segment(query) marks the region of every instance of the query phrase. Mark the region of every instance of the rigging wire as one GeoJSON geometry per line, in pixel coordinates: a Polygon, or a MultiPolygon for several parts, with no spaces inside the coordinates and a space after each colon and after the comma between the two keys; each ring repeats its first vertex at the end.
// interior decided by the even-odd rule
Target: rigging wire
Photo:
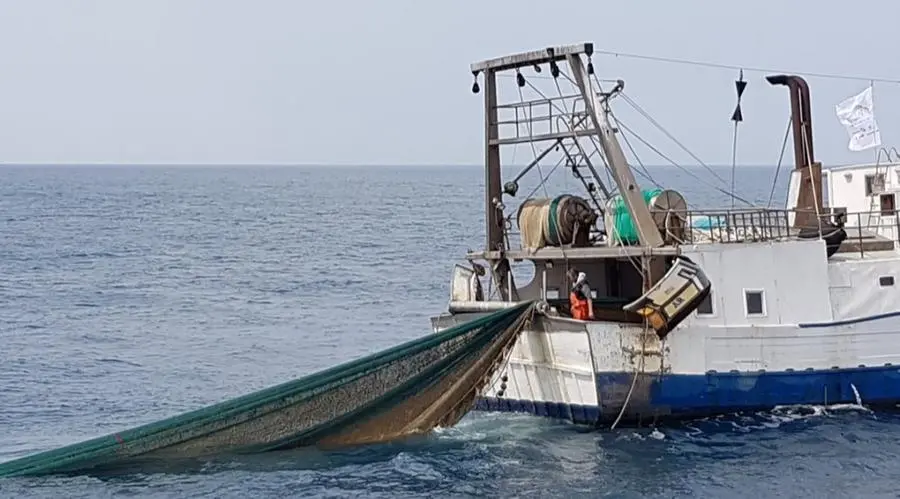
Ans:
{"type": "MultiPolygon", "coordinates": [[[[571,114],[568,105],[564,99],[562,99],[564,95],[561,89],[558,78],[554,78],[554,83],[566,114],[565,115],[574,117],[575,107],[573,102],[571,114]]],[[[576,144],[576,146],[580,148],[577,137],[573,140],[576,144]]],[[[577,167],[576,163],[574,160],[572,166],[573,169],[577,167]]],[[[563,148],[568,156],[568,152],[564,145],[562,145],[563,148]]],[[[585,157],[585,161],[589,161],[589,157],[585,157]]],[[[594,198],[593,193],[590,193],[591,197],[594,198]]],[[[568,263],[567,266],[566,271],[568,271],[568,263]]],[[[607,174],[608,176],[608,169],[607,174]]]]}
{"type": "MultiPolygon", "coordinates": [[[[536,87],[526,78],[524,83],[544,99],[548,101],[549,105],[564,114],[565,110],[560,108],[554,101],[548,98],[546,94],[536,87]]],[[[628,259],[638,272],[642,272],[641,266],[634,256],[628,256],[628,259]]],[[[595,151],[606,165],[606,159],[600,151],[595,141],[592,140],[591,142],[595,149],[595,151]]],[[[547,178],[560,166],[565,159],[564,155],[548,174],[547,178]]],[[[571,83],[576,86],[578,85],[567,75],[562,70],[558,73],[567,79],[571,83]]],[[[564,250],[563,255],[566,261],[566,271],[569,267],[568,258],[564,250]]],[[[577,141],[577,136],[572,128],[573,135],[573,139],[577,141]]],[[[537,189],[527,196],[530,197],[537,189]]],[[[546,177],[542,182],[546,182],[546,177]]],[[[592,151],[591,155],[595,154],[592,151]]],[[[607,167],[607,174],[609,174],[607,167]]]]}
{"type": "MultiPolygon", "coordinates": [[[[566,109],[561,108],[558,104],[551,99],[543,92],[532,84],[528,79],[525,79],[525,84],[544,99],[553,108],[560,112],[564,116],[568,115],[567,106],[566,109]]],[[[588,156],[588,159],[596,152],[604,163],[606,165],[606,159],[599,150],[595,142],[592,141],[595,151],[588,156]]],[[[572,134],[572,139],[577,142],[578,138],[575,130],[573,126],[569,124],[569,130],[572,134]]],[[[572,79],[567,76],[560,69],[560,74],[575,85],[572,79]]],[[[557,80],[557,88],[561,97],[563,96],[557,80]]],[[[610,180],[609,169],[606,167],[607,179],[610,180]]],[[[602,184],[602,179],[597,178],[596,180],[602,184]]],[[[573,114],[574,112],[574,103],[573,105],[573,114]]]]}
{"type": "MultiPolygon", "coordinates": [[[[657,187],[661,189],[663,188],[652,176],[645,165],[641,160],[628,138],[626,134],[622,134],[623,140],[631,152],[635,160],[641,168],[641,170],[635,169],[633,170],[657,187]]],[[[609,114],[618,125],[618,118],[609,106],[607,106],[609,114]]],[[[602,91],[601,81],[604,81],[597,77],[595,72],[593,77],[598,87],[602,91]]],[[[609,177],[609,172],[607,168],[607,177],[609,177]]],[[[595,142],[595,149],[597,146],[595,142]]],[[[608,180],[612,183],[611,179],[608,180]]]]}
{"type": "MultiPolygon", "coordinates": [[[[605,187],[613,183],[610,174],[610,170],[606,160],[595,143],[591,141],[595,150],[587,154],[584,148],[576,136],[573,141],[585,165],[590,168],[592,177],[600,184],[600,188],[603,192],[605,196],[609,197],[609,187],[605,187]],[[603,185],[603,181],[591,164],[591,157],[596,153],[604,165],[604,170],[606,174],[607,184],[603,185]]],[[[577,170],[579,162],[570,157],[573,176],[576,176],[583,184],[599,212],[603,213],[605,210],[597,199],[595,193],[590,189],[589,184],[585,179],[583,174],[577,170]]],[[[575,102],[573,102],[571,112],[569,112],[569,106],[566,102],[558,78],[554,80],[559,96],[567,116],[572,116],[573,121],[572,132],[577,125],[574,121],[576,110],[575,102]]],[[[569,156],[567,148],[562,146],[566,155],[569,156]]],[[[571,78],[566,77],[571,83],[571,78]]],[[[582,119],[581,123],[585,123],[582,119]]],[[[564,74],[561,70],[560,73],[564,74]]]]}
{"type": "MultiPolygon", "coordinates": [[[[685,168],[664,154],[634,131],[629,128],[617,117],[610,111],[618,124],[633,135],[646,146],[652,150],[661,157],[690,176],[705,184],[711,188],[751,206],[751,202],[721,188],[715,186],[685,168]]],[[[631,106],[688,154],[704,167],[723,184],[727,184],[721,177],[660,124],[646,111],[642,108],[632,99],[623,92],[619,93],[631,106]]],[[[652,183],[658,185],[649,173],[643,163],[639,162],[647,175],[641,174],[652,183]]],[[[543,98],[547,99],[546,95],[526,80],[527,84],[543,98]]],[[[563,71],[559,74],[574,85],[577,83],[563,71]]],[[[635,150],[625,138],[626,143],[636,157],[635,150]]],[[[558,105],[551,102],[551,106],[562,112],[558,105]]],[[[595,141],[591,140],[596,150],[597,146],[595,141]]],[[[635,169],[639,174],[640,170],[635,169]]]]}
{"type": "Polygon", "coordinates": [[[743,65],[733,65],[703,61],[656,56],[601,50],[594,49],[594,54],[599,54],[616,57],[649,60],[668,63],[720,69],[737,70],[742,70],[757,73],[790,73],[817,78],[861,81],[900,84],[900,79],[882,78],[834,73],[790,71],[768,68],[743,65]]]}
{"type": "MultiPolygon", "coordinates": [[[[755,66],[726,64],[701,60],[676,58],[643,54],[622,52],[607,50],[599,50],[595,48],[594,54],[609,56],[619,58],[639,59],[672,64],[728,70],[746,71],[752,73],[792,73],[808,77],[824,79],[860,81],[865,81],[871,85],[875,82],[893,84],[900,84],[900,79],[894,78],[877,77],[838,73],[802,71],[787,71],[780,69],[755,66]]],[[[622,92],[623,98],[645,117],[660,128],[648,114],[640,109],[634,101],[622,92]]],[[[547,79],[554,78],[550,76],[535,74],[528,78],[547,79]]],[[[685,151],[703,166],[709,168],[692,153],[687,150],[685,151]]],[[[724,184],[728,185],[720,176],[710,170],[710,173],[724,184]]],[[[595,80],[613,82],[616,80],[598,78],[594,75],[595,80]]],[[[769,206],[774,197],[774,184],[770,195],[769,206]]],[[[571,82],[569,75],[560,74],[571,82]]],[[[676,140],[663,129],[662,130],[671,139],[676,140]]],[[[512,77],[513,75],[502,74],[497,76],[512,77]]],[[[677,140],[675,142],[685,149],[677,140]]],[[[733,164],[736,162],[733,153],[733,164]]]]}
{"type": "Polygon", "coordinates": [[[618,124],[625,130],[632,134],[643,144],[661,157],[693,178],[698,181],[717,191],[733,198],[746,204],[753,207],[753,203],[726,190],[711,184],[701,177],[681,166],[669,157],[664,154],[621,121],[617,119],[618,124]]]}
{"type": "MultiPolygon", "coordinates": [[[[520,99],[520,103],[524,103],[525,101],[522,90],[523,83],[527,81],[517,70],[518,95],[520,99]]],[[[527,123],[529,138],[533,137],[533,111],[529,106],[527,116],[527,123]]],[[[530,146],[533,154],[533,159],[536,159],[538,155],[534,141],[529,141],[530,146]]],[[[546,186],[543,180],[540,185],[544,190],[545,196],[550,197],[546,186]]],[[[543,179],[543,172],[540,163],[536,164],[539,174],[543,179]]],[[[519,125],[517,121],[517,131],[519,125]]]]}
{"type": "MultiPolygon", "coordinates": [[[[810,181],[813,186],[816,184],[816,180],[814,176],[813,161],[811,147],[809,140],[804,133],[803,141],[807,153],[806,158],[810,181]]],[[[820,212],[821,200],[819,200],[815,188],[811,188],[814,203],[816,219],[817,219],[820,238],[824,238],[822,223],[822,213],[820,212]]],[[[821,182],[821,168],[819,171],[819,182],[821,182]]]]}
{"type": "MultiPolygon", "coordinates": [[[[646,179],[657,188],[663,189],[662,185],[654,179],[636,151],[626,133],[621,134],[621,135],[624,142],[630,151],[635,161],[641,168],[639,169],[635,168],[634,171],[641,176],[646,179]]],[[[617,129],[621,124],[621,123],[617,116],[610,110],[610,115],[615,122],[617,129]]]]}
{"type": "MultiPolygon", "coordinates": [[[[836,73],[799,71],[743,65],[736,65],[697,60],[687,59],[603,50],[595,48],[593,54],[620,58],[644,60],[697,67],[703,67],[727,70],[742,70],[752,73],[790,73],[812,78],[874,82],[892,84],[900,84],[900,78],[892,78],[836,73]]],[[[548,79],[552,78],[550,75],[530,75],[529,78],[548,79]]],[[[497,74],[502,77],[514,77],[514,75],[504,74],[497,74]]],[[[604,80],[603,81],[615,83],[615,80],[604,80]]]]}
{"type": "Polygon", "coordinates": [[[646,119],[664,134],[702,166],[706,169],[724,185],[728,185],[726,181],[689,149],[660,124],[647,112],[642,108],[629,96],[622,92],[621,94],[624,100],[646,119]]]}
{"type": "Polygon", "coordinates": [[[783,160],[790,133],[791,127],[792,116],[789,116],[787,125],[775,173],[773,179],[770,195],[766,207],[770,208],[774,196],[775,188],[778,182],[778,177],[783,160]]]}
{"type": "MultiPolygon", "coordinates": [[[[741,69],[739,75],[739,79],[735,81],[737,96],[737,103],[735,109],[731,118],[734,123],[733,133],[732,154],[731,185],[731,191],[733,195],[735,191],[736,155],[737,151],[738,127],[739,123],[743,121],[741,106],[741,97],[748,83],[744,79],[743,69],[741,69]]],[[[732,196],[732,209],[735,209],[734,201],[734,197],[732,196]]]]}
{"type": "Polygon", "coordinates": [[[737,145],[738,127],[738,123],[735,121],[733,129],[732,157],[731,174],[731,182],[732,204],[732,209],[736,208],[735,207],[735,199],[733,195],[735,188],[736,159],[737,145]]]}
{"type": "MultiPolygon", "coordinates": [[[[647,278],[646,270],[637,256],[627,255],[626,257],[629,262],[642,277],[643,279],[647,278]]],[[[607,174],[608,178],[611,167],[605,157],[600,152],[600,147],[595,137],[591,137],[590,141],[596,151],[603,159],[606,166],[607,174]]],[[[618,124],[618,121],[613,114],[608,102],[604,102],[605,107],[603,112],[608,113],[618,124]]],[[[569,76],[562,72],[560,73],[576,87],[577,85],[569,76]]],[[[597,91],[602,93],[602,86],[598,79],[597,82],[597,91]]],[[[586,81],[592,94],[595,91],[590,86],[590,78],[586,81]]],[[[606,233],[607,238],[613,238],[615,233],[615,229],[612,234],[606,233]]],[[[608,213],[604,213],[604,222],[607,221],[606,217],[610,215],[608,213]]],[[[640,229],[637,225],[635,228],[640,232],[640,229]]],[[[624,194],[620,192],[619,196],[624,196],[624,194]]]]}
{"type": "MultiPolygon", "coordinates": [[[[623,123],[619,118],[614,116],[617,123],[625,130],[632,134],[642,143],[661,157],[670,163],[698,181],[719,192],[753,207],[751,202],[724,189],[711,184],[701,177],[688,170],[667,156],[623,123]]],[[[728,185],[721,177],[660,124],[646,111],[642,108],[631,98],[622,91],[619,95],[640,114],[681,148],[722,183],[728,185]]],[[[527,84],[545,99],[548,98],[529,81],[527,84]]],[[[560,71],[560,76],[564,77],[569,81],[575,83],[565,72],[560,71]]],[[[655,183],[647,171],[647,179],[655,183]]],[[[555,103],[550,104],[562,112],[555,103]]],[[[596,143],[592,140],[596,149],[596,143]]],[[[628,144],[630,149],[634,149],[628,144]]]]}
{"type": "MultiPolygon", "coordinates": [[[[523,198],[526,200],[531,198],[552,175],[565,160],[566,159],[564,156],[559,158],[556,163],[550,170],[546,176],[544,176],[539,172],[541,176],[541,180],[538,186],[533,189],[528,195],[523,198]]],[[[512,217],[511,213],[507,218],[511,221],[512,217]]]]}

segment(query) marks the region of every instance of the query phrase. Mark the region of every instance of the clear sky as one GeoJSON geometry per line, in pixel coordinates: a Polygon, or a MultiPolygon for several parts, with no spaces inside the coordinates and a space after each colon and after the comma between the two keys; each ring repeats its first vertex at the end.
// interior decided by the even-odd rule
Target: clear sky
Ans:
{"type": "MultiPolygon", "coordinates": [[[[0,0],[0,163],[139,163],[478,164],[482,157],[482,100],[471,94],[470,62],[512,52],[593,40],[599,49],[758,67],[900,79],[898,21],[900,4],[895,0],[845,2],[833,0],[753,0],[513,1],[333,0],[0,0]]],[[[602,78],[625,78],[628,93],[708,164],[730,164],[735,72],[595,55],[594,64],[602,78]]],[[[768,87],[760,73],[748,73],[738,163],[771,164],[777,160],[788,114],[787,89],[768,87]]],[[[875,152],[849,152],[846,133],[834,117],[834,104],[867,87],[867,82],[811,78],[817,156],[827,164],[870,160],[875,152]]],[[[885,145],[900,145],[900,84],[875,84],[875,109],[885,145]]]]}

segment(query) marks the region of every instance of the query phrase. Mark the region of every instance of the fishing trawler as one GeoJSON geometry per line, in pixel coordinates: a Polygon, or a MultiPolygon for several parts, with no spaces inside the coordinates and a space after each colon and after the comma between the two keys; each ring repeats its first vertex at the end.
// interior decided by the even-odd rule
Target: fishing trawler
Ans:
{"type": "MultiPolygon", "coordinates": [[[[537,301],[539,313],[518,338],[479,395],[476,410],[525,412],[590,425],[636,423],[764,410],[786,405],[854,403],[861,399],[868,406],[900,403],[900,291],[895,281],[900,269],[896,196],[900,191],[900,153],[884,150],[875,164],[824,169],[814,156],[809,88],[802,77],[790,75],[768,75],[767,82],[789,89],[794,155],[786,205],[783,209],[754,207],[714,210],[694,209],[681,193],[667,188],[641,189],[620,143],[624,128],[611,110],[616,100],[628,100],[622,80],[603,86],[592,68],[593,43],[585,43],[516,54],[472,64],[473,92],[483,93],[485,133],[485,248],[467,253],[468,264],[453,268],[448,312],[430,319],[436,332],[524,302],[537,301]],[[518,186],[524,175],[548,158],[554,158],[578,179],[585,192],[543,197],[521,196],[518,186]],[[512,179],[501,178],[501,146],[534,144],[534,160],[512,179]],[[584,273],[591,290],[592,318],[574,318],[568,303],[575,273],[584,273]],[[527,100],[521,91],[534,88],[533,78],[549,80],[556,87],[527,100]],[[519,284],[514,268],[532,264],[530,283],[519,284]],[[482,292],[477,274],[485,269],[488,290],[482,292]],[[504,83],[514,84],[511,94],[501,91],[504,83]]],[[[872,143],[872,124],[858,104],[850,110],[856,140],[872,143]]],[[[738,104],[732,120],[740,122],[743,75],[737,83],[738,104]]]]}

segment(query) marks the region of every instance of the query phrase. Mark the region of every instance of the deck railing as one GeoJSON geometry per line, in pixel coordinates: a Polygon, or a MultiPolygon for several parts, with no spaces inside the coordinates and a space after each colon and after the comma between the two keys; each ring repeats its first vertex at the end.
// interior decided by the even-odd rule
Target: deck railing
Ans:
{"type": "MultiPolygon", "coordinates": [[[[794,227],[795,216],[809,216],[807,224],[815,229],[817,216],[823,223],[823,234],[829,234],[828,224],[838,223],[842,218],[847,235],[845,246],[861,252],[888,249],[900,242],[900,210],[883,210],[849,213],[828,208],[818,214],[812,211],[762,208],[740,209],[702,209],[653,214],[663,232],[668,244],[734,243],[776,241],[796,237],[800,231],[794,227]]],[[[518,247],[520,233],[514,229],[514,223],[507,226],[509,242],[518,247]]],[[[604,234],[596,227],[591,233],[598,237],[604,234]]],[[[603,226],[601,217],[598,227],[603,226]]]]}
{"type": "Polygon", "coordinates": [[[696,210],[668,213],[659,225],[664,228],[665,236],[673,243],[691,244],[709,242],[757,242],[787,238],[792,235],[789,212],[785,210],[758,208],[760,209],[696,210]]]}
{"type": "MultiPolygon", "coordinates": [[[[741,242],[775,240],[795,236],[800,231],[793,226],[795,217],[808,217],[808,221],[805,225],[813,229],[817,227],[817,219],[823,223],[823,232],[828,233],[827,225],[843,222],[845,229],[852,232],[859,238],[878,236],[897,242],[898,230],[898,212],[885,210],[861,212],[834,211],[828,208],[818,214],[810,210],[797,210],[753,208],[730,210],[693,210],[671,214],[671,216],[680,216],[684,222],[684,242],[690,243],[701,242],[741,242]]],[[[672,224],[665,224],[668,231],[676,232],[668,227],[672,224]]]]}

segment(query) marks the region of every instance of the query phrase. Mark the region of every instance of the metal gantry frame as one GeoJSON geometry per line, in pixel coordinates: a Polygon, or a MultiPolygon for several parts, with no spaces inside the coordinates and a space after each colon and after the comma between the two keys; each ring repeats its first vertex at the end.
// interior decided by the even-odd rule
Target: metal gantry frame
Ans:
{"type": "MultiPolygon", "coordinates": [[[[652,218],[650,210],[627,162],[604,103],[606,96],[591,82],[592,62],[585,68],[583,57],[591,58],[594,44],[587,42],[509,55],[472,64],[470,68],[476,80],[473,91],[480,91],[477,82],[480,74],[483,81],[485,141],[485,252],[502,252],[509,250],[504,244],[503,194],[515,195],[518,182],[526,172],[535,166],[552,150],[568,139],[573,139],[578,148],[577,153],[566,148],[564,152],[572,163],[579,155],[600,185],[606,196],[610,195],[577,138],[592,137],[599,143],[606,165],[635,224],[642,247],[655,248],[663,246],[664,242],[652,218]],[[520,69],[548,65],[554,77],[558,77],[560,64],[566,64],[579,93],[507,104],[498,102],[498,75],[504,72],[515,72],[521,88],[524,84],[524,78],[520,73],[520,69]],[[509,144],[554,142],[540,153],[512,182],[502,185],[500,147],[509,144]],[[567,117],[553,112],[554,102],[567,100],[583,102],[583,111],[575,112],[575,105],[567,117]],[[547,129],[541,133],[531,133],[527,136],[518,134],[518,124],[548,122],[547,129]],[[530,112],[524,120],[519,120],[519,109],[526,108],[530,111],[545,105],[549,111],[536,117],[530,112]],[[500,126],[516,124],[517,133],[510,137],[501,136],[500,126]],[[515,120],[500,120],[500,111],[511,109],[516,113],[515,120]],[[561,129],[560,122],[571,123],[565,131],[561,129]]],[[[500,276],[500,282],[507,280],[500,276]]]]}

